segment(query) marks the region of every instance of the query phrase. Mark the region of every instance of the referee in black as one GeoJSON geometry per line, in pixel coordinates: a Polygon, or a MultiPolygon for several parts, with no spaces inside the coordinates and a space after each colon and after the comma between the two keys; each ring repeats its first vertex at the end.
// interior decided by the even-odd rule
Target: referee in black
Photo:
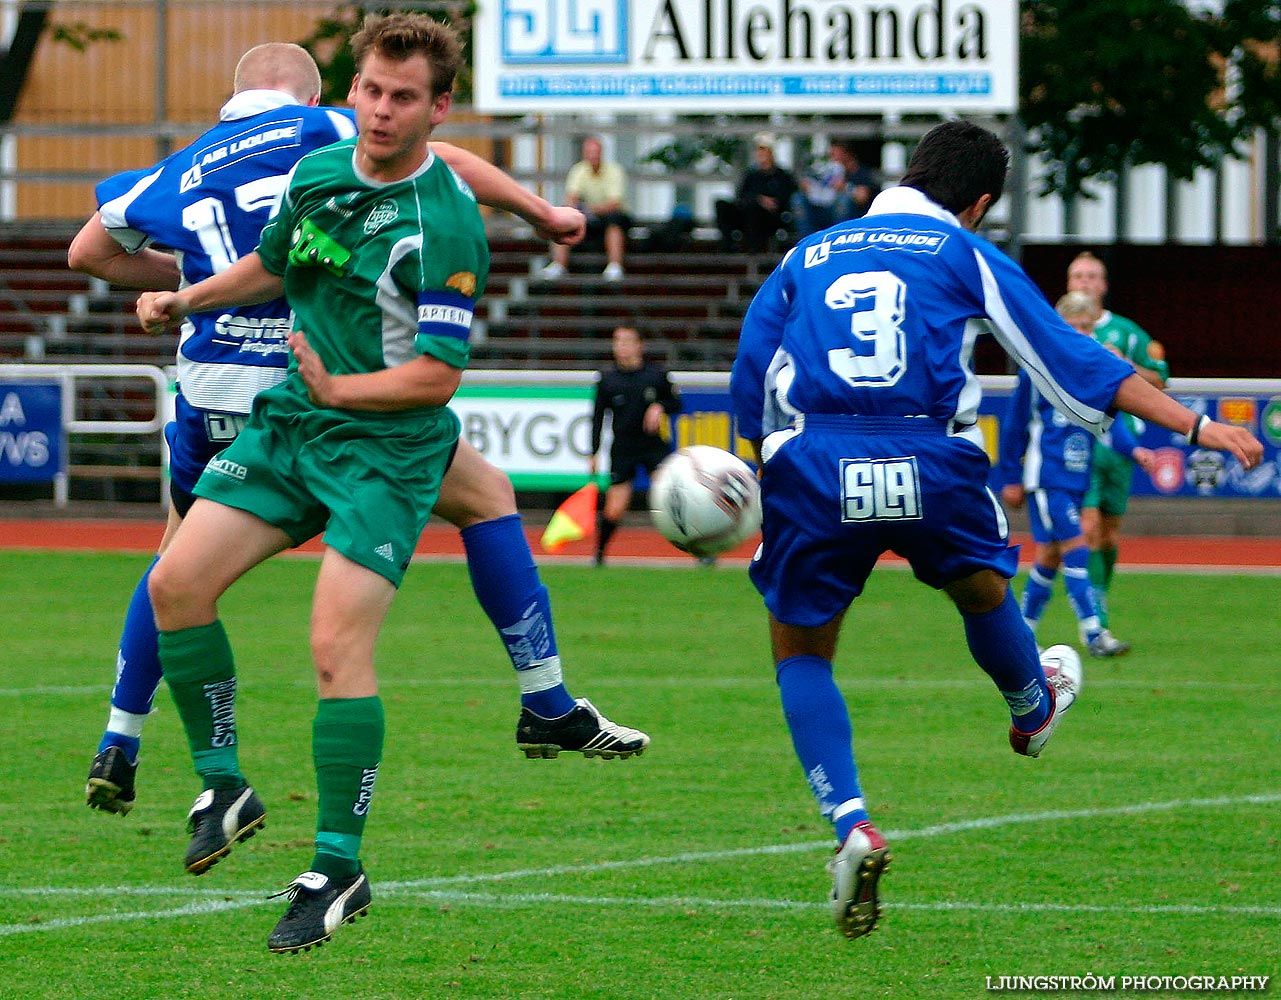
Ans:
{"type": "Polygon", "coordinates": [[[606,412],[612,416],[612,442],[610,452],[610,483],[598,514],[595,564],[603,565],[605,548],[631,503],[634,480],[640,467],[651,474],[672,448],[660,433],[665,418],[680,411],[680,400],[665,368],[645,361],[642,341],[637,329],[619,326],[612,334],[614,366],[599,372],[594,406],[591,445],[590,472],[595,476],[606,412]]]}

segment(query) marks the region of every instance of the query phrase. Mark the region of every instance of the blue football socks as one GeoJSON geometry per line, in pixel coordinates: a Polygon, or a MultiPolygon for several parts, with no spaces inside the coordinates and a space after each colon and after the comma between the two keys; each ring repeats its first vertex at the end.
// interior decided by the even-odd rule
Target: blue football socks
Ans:
{"type": "Polygon", "coordinates": [[[795,751],[823,816],[833,822],[837,839],[841,844],[855,824],[869,819],[863,803],[852,746],[852,729],[845,700],[834,680],[832,663],[815,656],[794,656],[779,662],[776,675],[783,709],[795,751]]]}
{"type": "Polygon", "coordinates": [[[99,746],[99,752],[115,745],[123,749],[131,763],[137,763],[143,720],[151,711],[162,674],[157,645],[157,631],[148,591],[148,580],[157,560],[153,560],[136,587],[127,610],[118,652],[117,675],[111,698],[111,710],[107,726],[99,746]]]}
{"type": "Polygon", "coordinates": [[[542,584],[518,513],[466,527],[461,532],[472,584],[479,603],[497,631],[518,674],[522,705],[543,718],[559,718],[575,708],[575,702],[564,686],[547,589],[542,584]]]}
{"type": "Polygon", "coordinates": [[[1094,588],[1089,579],[1088,573],[1089,549],[1083,545],[1066,552],[1063,557],[1063,567],[1066,591],[1079,624],[1082,636],[1087,643],[1095,638],[1102,629],[1099,609],[1094,588]]]}
{"type": "Polygon", "coordinates": [[[1034,637],[1027,626],[1011,592],[1007,589],[1004,601],[994,610],[976,615],[962,612],[966,638],[972,657],[992,679],[1007,702],[1016,728],[1024,732],[1034,732],[1048,719],[1051,702],[1047,684],[1034,637]]]}
{"type": "Polygon", "coordinates": [[[1029,572],[1022,599],[1022,617],[1034,634],[1043,612],[1051,597],[1053,584],[1058,571],[1038,564],[1033,565],[1029,572]]]}

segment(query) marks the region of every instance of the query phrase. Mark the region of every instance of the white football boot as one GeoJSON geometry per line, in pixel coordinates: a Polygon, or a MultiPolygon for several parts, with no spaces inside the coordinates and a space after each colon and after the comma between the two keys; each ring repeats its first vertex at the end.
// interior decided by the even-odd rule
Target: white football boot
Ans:
{"type": "Polygon", "coordinates": [[[1131,645],[1113,636],[1108,629],[1103,629],[1091,640],[1085,640],[1090,656],[1099,658],[1120,656],[1130,651],[1131,645]]]}
{"type": "Polygon", "coordinates": [[[1052,699],[1050,714],[1044,723],[1036,731],[1029,733],[1021,731],[1011,725],[1009,733],[1010,744],[1016,753],[1037,758],[1051,737],[1061,718],[1073,705],[1080,692],[1083,682],[1083,673],[1079,654],[1071,646],[1060,644],[1049,647],[1041,654],[1040,661],[1046,677],[1052,699]]]}
{"type": "Polygon", "coordinates": [[[881,913],[878,897],[878,881],[891,859],[885,840],[870,822],[864,820],[853,828],[827,866],[834,879],[831,901],[832,914],[837,926],[846,937],[852,939],[866,935],[873,930],[881,913]]]}

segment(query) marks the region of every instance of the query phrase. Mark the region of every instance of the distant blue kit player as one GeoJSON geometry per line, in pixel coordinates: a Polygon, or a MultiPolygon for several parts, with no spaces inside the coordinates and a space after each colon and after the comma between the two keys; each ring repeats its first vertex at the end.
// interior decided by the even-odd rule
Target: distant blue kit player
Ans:
{"type": "MultiPolygon", "coordinates": [[[[1027,498],[1030,531],[1037,546],[1035,562],[1030,571],[1021,604],[1022,616],[1035,634],[1051,595],[1054,578],[1062,565],[1066,592],[1078,623],[1080,641],[1093,656],[1108,657],[1125,654],[1130,646],[1116,639],[1101,623],[1097,596],[1088,574],[1089,549],[1081,530],[1080,511],[1089,484],[1096,437],[1072,423],[1035,387],[1027,373],[1021,371],[1002,425],[996,478],[1007,502],[1018,507],[1027,498]]],[[[1100,440],[1124,457],[1138,459],[1144,452],[1124,420],[1116,420],[1100,440]]]]}
{"type": "MultiPolygon", "coordinates": [[[[1081,687],[1081,658],[1069,646],[1054,646],[1041,655],[1010,591],[1016,563],[1002,507],[986,485],[990,468],[976,421],[981,392],[970,362],[981,319],[1056,409],[1092,432],[1107,429],[1115,406],[1182,432],[1199,431],[1228,446],[1224,425],[1198,423],[1196,415],[1143,381],[1128,363],[1073,332],[1019,266],[974,232],[1003,190],[1009,155],[995,134],[970,123],[952,120],[931,130],[914,150],[901,184],[880,194],[863,216],[800,240],[759,289],[745,317],[730,390],[740,433],[756,446],[761,470],[764,540],[749,572],[769,612],[770,637],[781,701],[798,760],[822,813],[834,826],[832,913],[838,928],[851,939],[872,931],[879,914],[877,884],[889,860],[887,845],[870,821],[852,752],[850,716],[831,667],[842,622],[882,552],[905,556],[919,580],[948,593],[962,615],[969,652],[995,683],[1011,711],[1009,742],[1018,754],[1038,756],[1081,687]]],[[[895,637],[862,634],[854,648],[865,657],[895,637]]],[[[1232,450],[1257,462],[1257,440],[1233,433],[1232,450]]]]}

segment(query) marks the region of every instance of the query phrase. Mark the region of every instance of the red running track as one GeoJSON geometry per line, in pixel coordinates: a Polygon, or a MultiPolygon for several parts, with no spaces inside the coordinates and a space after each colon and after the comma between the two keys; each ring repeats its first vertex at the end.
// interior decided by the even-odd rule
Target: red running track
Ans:
{"type": "MultiPolygon", "coordinates": [[[[165,527],[160,520],[36,519],[0,519],[0,548],[38,550],[88,550],[134,552],[154,551],[165,527]]],[[[1254,568],[1281,570],[1281,538],[1249,537],[1127,536],[1122,539],[1122,559],[1127,566],[1172,567],[1254,568]]],[[[640,527],[621,527],[610,544],[609,557],[621,562],[681,560],[685,558],[651,529],[640,527]]],[[[460,557],[464,554],[457,531],[450,526],[431,524],[422,535],[417,551],[420,556],[460,557]]],[[[537,558],[543,562],[561,561],[580,562],[593,554],[590,541],[570,543],[556,556],[545,554],[539,544],[542,528],[525,529],[537,558]]],[[[747,561],[755,548],[755,540],[720,558],[724,561],[747,561]]],[[[1027,538],[1015,537],[1014,541],[1022,543],[1024,562],[1028,561],[1032,548],[1027,538]]],[[[320,544],[314,540],[301,547],[302,552],[319,552],[320,544]]]]}

